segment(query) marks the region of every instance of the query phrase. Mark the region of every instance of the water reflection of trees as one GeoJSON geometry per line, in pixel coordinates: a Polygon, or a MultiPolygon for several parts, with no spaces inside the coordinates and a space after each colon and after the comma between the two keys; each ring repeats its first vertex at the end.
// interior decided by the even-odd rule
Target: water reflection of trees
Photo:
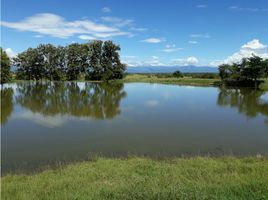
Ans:
{"type": "Polygon", "coordinates": [[[228,106],[233,108],[237,108],[239,112],[249,117],[255,117],[259,114],[261,114],[265,116],[268,116],[268,100],[265,100],[260,97],[265,94],[265,92],[260,90],[255,90],[247,88],[233,89],[220,88],[220,91],[218,97],[217,104],[220,106],[228,106]]]}
{"type": "Polygon", "coordinates": [[[13,110],[13,89],[11,88],[5,88],[1,89],[1,124],[3,124],[7,122],[13,110]]]}
{"type": "Polygon", "coordinates": [[[52,116],[60,114],[63,115],[65,114],[77,117],[91,117],[97,119],[108,119],[120,114],[120,100],[125,97],[126,93],[123,89],[123,84],[117,83],[104,83],[100,84],[94,83],[82,83],[68,82],[64,83],[60,82],[45,82],[47,83],[38,82],[36,83],[26,83],[18,84],[16,99],[16,103],[20,104],[23,107],[35,112],[43,114],[43,115],[52,116]]]}

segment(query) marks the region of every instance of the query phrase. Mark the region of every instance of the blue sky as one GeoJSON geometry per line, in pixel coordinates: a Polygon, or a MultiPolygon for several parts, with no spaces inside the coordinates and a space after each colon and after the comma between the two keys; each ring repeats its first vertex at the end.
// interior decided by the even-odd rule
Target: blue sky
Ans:
{"type": "Polygon", "coordinates": [[[244,56],[249,56],[253,53],[265,58],[268,58],[268,0],[227,0],[223,1],[207,0],[189,0],[185,1],[169,0],[137,0],[133,1],[127,0],[78,0],[74,1],[52,0],[1,0],[1,46],[12,56],[30,47],[34,47],[41,43],[51,43],[57,45],[64,45],[76,42],[82,43],[93,39],[112,40],[121,46],[121,59],[130,66],[146,66],[150,65],[161,66],[185,66],[189,65],[206,66],[214,66],[226,62],[236,62],[244,56]]]}

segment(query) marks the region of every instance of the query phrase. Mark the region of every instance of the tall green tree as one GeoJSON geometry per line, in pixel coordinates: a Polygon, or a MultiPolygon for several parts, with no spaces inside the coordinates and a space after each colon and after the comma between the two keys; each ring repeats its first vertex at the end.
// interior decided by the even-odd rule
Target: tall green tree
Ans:
{"type": "Polygon", "coordinates": [[[43,57],[42,53],[39,48],[30,48],[25,51],[19,54],[18,55],[14,60],[17,66],[17,78],[19,79],[32,80],[42,80],[46,76],[44,56],[43,57]]]}
{"type": "Polygon", "coordinates": [[[103,69],[102,80],[119,79],[123,78],[123,74],[125,70],[126,66],[127,65],[122,64],[120,60],[119,51],[121,50],[119,45],[114,44],[112,41],[105,41],[103,45],[102,52],[101,64],[103,69]]]}
{"type": "Polygon", "coordinates": [[[67,49],[66,54],[67,52],[67,79],[70,80],[77,80],[79,77],[81,73],[85,71],[87,65],[87,61],[88,49],[86,45],[81,45],[77,43],[76,43],[68,46],[67,49]]]}
{"type": "Polygon", "coordinates": [[[250,56],[252,57],[247,58],[243,58],[240,63],[234,63],[230,65],[228,64],[223,64],[219,66],[219,75],[223,81],[227,82],[226,81],[235,83],[239,83],[239,82],[244,84],[253,83],[255,84],[255,87],[258,87],[258,84],[260,84],[260,78],[268,75],[267,59],[263,60],[262,58],[255,55],[250,56]]]}
{"type": "Polygon", "coordinates": [[[30,48],[18,55],[14,60],[17,67],[17,72],[16,74],[18,79],[35,80],[45,79],[52,80],[77,80],[84,77],[88,80],[99,80],[122,79],[126,66],[121,63],[119,53],[120,47],[111,41],[102,42],[98,40],[84,44],[71,44],[66,47],[62,47],[60,46],[56,47],[50,44],[42,44],[35,48],[30,48]]]}
{"type": "Polygon", "coordinates": [[[261,77],[264,68],[262,58],[254,55],[246,60],[244,68],[242,72],[242,75],[248,79],[256,81],[255,82],[256,84],[257,80],[261,77]]]}
{"type": "Polygon", "coordinates": [[[89,51],[88,64],[89,64],[86,70],[87,76],[85,77],[89,80],[100,80],[102,77],[103,70],[101,65],[102,53],[102,47],[103,43],[101,40],[92,41],[92,42],[88,44],[87,43],[89,51]]]}
{"type": "Polygon", "coordinates": [[[1,84],[10,81],[11,78],[10,67],[11,64],[10,59],[6,52],[0,47],[1,59],[1,75],[0,73],[1,79],[1,84]]]}

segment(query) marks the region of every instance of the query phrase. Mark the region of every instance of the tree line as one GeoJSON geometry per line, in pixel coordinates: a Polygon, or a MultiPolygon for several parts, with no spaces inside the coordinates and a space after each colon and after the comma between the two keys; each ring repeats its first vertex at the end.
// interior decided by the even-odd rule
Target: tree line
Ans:
{"type": "Polygon", "coordinates": [[[264,59],[258,56],[254,55],[250,56],[252,57],[247,58],[243,58],[240,63],[227,64],[223,64],[219,66],[219,75],[223,83],[227,85],[248,86],[253,86],[253,84],[256,88],[261,83],[260,79],[268,76],[268,59],[264,59]]]}
{"type": "MultiPolygon", "coordinates": [[[[126,68],[126,65],[121,62],[119,54],[120,46],[115,44],[111,41],[103,41],[97,40],[89,43],[81,44],[75,43],[65,46],[55,46],[51,44],[41,44],[35,48],[29,48],[12,59],[12,65],[16,67],[16,79],[25,80],[42,80],[44,79],[53,81],[54,80],[76,80],[80,79],[89,80],[101,80],[122,79],[126,68]]],[[[10,80],[10,69],[11,61],[1,47],[1,82],[6,82],[10,80]]]]}

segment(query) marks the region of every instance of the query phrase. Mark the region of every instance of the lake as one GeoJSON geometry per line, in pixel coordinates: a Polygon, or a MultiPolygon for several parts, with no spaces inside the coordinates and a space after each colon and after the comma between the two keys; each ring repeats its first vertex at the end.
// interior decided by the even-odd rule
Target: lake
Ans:
{"type": "Polygon", "coordinates": [[[2,174],[10,172],[31,172],[49,166],[58,165],[62,163],[93,159],[95,155],[111,157],[123,157],[131,155],[139,155],[160,158],[179,156],[209,155],[214,156],[227,155],[246,156],[260,154],[268,154],[268,93],[245,88],[233,89],[210,87],[199,87],[141,83],[128,83],[124,84],[118,83],[103,84],[83,82],[20,82],[3,85],[1,89],[1,122],[2,174]]]}

